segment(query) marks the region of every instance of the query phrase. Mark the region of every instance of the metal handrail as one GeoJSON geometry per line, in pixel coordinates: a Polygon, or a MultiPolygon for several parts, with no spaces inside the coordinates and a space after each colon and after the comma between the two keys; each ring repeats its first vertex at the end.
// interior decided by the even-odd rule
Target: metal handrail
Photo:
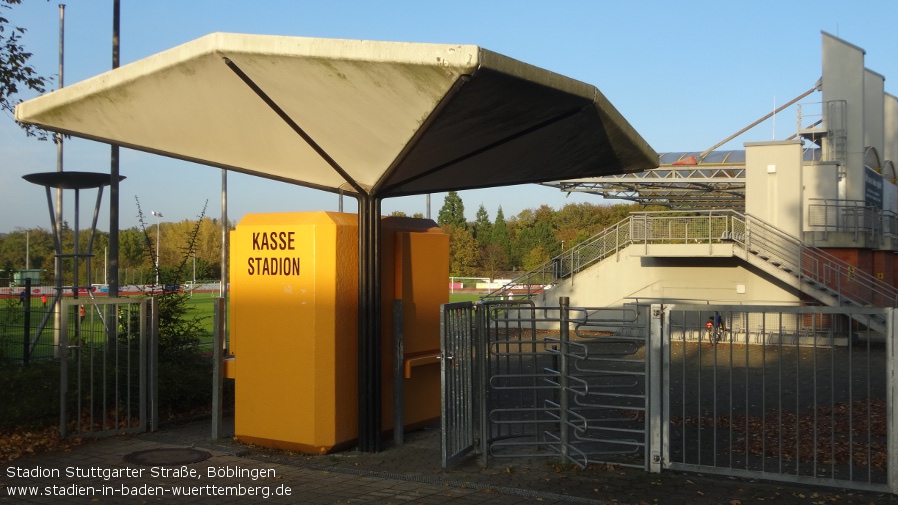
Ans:
{"type": "Polygon", "coordinates": [[[493,299],[516,295],[531,297],[552,287],[560,281],[570,278],[572,283],[576,274],[596,263],[618,253],[624,248],[633,244],[683,243],[698,244],[732,243],[742,251],[743,259],[756,257],[794,276],[799,280],[831,295],[839,305],[862,306],[898,306],[898,290],[869,274],[859,271],[852,265],[823,250],[806,244],[784,231],[758,218],[731,210],[712,210],[692,213],[652,212],[634,213],[606,230],[553,258],[539,267],[523,274],[497,290],[485,295],[483,299],[493,299]]]}

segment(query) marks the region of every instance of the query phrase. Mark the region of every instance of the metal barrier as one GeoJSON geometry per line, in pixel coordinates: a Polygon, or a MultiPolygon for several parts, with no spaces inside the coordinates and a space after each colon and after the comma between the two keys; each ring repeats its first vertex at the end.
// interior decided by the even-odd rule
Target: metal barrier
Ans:
{"type": "Polygon", "coordinates": [[[139,432],[158,427],[157,384],[157,337],[158,319],[157,300],[153,298],[64,299],[60,304],[59,349],[60,377],[60,432],[62,436],[72,435],[93,437],[132,432],[139,432]]]}
{"type": "Polygon", "coordinates": [[[475,365],[473,351],[474,311],[472,302],[461,302],[443,305],[441,315],[441,436],[442,460],[444,468],[453,465],[475,447],[474,413],[476,389],[474,385],[475,365]]]}
{"type": "Polygon", "coordinates": [[[650,443],[647,405],[649,361],[646,357],[648,330],[648,307],[629,307],[625,309],[589,309],[568,307],[565,298],[557,308],[538,308],[530,301],[494,301],[477,304],[444,304],[443,347],[444,384],[443,389],[443,465],[451,465],[471,449],[478,448],[485,466],[489,458],[528,457],[559,457],[564,462],[582,467],[596,463],[611,463],[649,469],[661,459],[649,457],[650,450],[659,451],[658,442],[650,443]],[[464,422],[467,416],[474,413],[479,420],[473,433],[464,422]],[[471,340],[467,352],[460,352],[461,344],[451,348],[451,342],[471,340]],[[471,315],[476,315],[476,324],[470,325],[471,315]]]}
{"type": "Polygon", "coordinates": [[[894,341],[896,314],[894,308],[766,307],[670,305],[630,306],[619,309],[570,308],[563,297],[558,307],[537,307],[527,300],[444,305],[444,370],[465,377],[450,387],[444,381],[444,438],[459,433],[465,442],[450,452],[444,447],[444,465],[450,465],[473,449],[478,449],[485,467],[491,458],[547,457],[583,467],[598,463],[631,466],[655,472],[667,469],[898,493],[898,388],[894,341]],[[874,318],[888,323],[885,342],[855,341],[855,327],[871,326],[874,318]],[[453,340],[467,351],[446,347],[453,340]],[[471,428],[465,421],[471,417],[479,420],[471,428]]]}
{"type": "Polygon", "coordinates": [[[894,337],[879,345],[869,341],[852,346],[852,319],[879,318],[893,321],[893,309],[838,309],[823,307],[719,307],[668,305],[664,311],[664,376],[668,378],[664,468],[880,491],[898,492],[898,448],[896,442],[894,337]],[[707,335],[706,321],[720,314],[726,329],[720,342],[693,335],[707,335]]]}

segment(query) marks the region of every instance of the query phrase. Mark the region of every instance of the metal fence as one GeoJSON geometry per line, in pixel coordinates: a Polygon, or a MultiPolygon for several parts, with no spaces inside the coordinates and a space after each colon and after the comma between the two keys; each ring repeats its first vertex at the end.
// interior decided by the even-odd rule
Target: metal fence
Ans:
{"type": "Polygon", "coordinates": [[[35,296],[9,296],[0,300],[0,366],[13,366],[56,359],[58,352],[58,339],[54,336],[53,325],[54,306],[49,299],[35,296]]]}
{"type": "Polygon", "coordinates": [[[476,446],[486,465],[490,458],[551,457],[582,467],[598,462],[641,467],[661,462],[649,457],[650,452],[659,450],[658,438],[652,443],[648,434],[648,362],[645,353],[648,330],[647,307],[629,307],[624,309],[570,308],[564,304],[554,308],[536,307],[529,301],[494,301],[477,304],[451,304],[443,306],[444,321],[456,321],[443,326],[444,411],[443,415],[444,465],[449,465],[476,446]],[[478,418],[472,430],[462,421],[470,415],[478,418]],[[472,342],[468,352],[458,352],[464,341],[472,342]],[[472,390],[464,395],[459,388],[466,387],[472,390]],[[476,315],[474,325],[465,323],[476,315]]]}
{"type": "Polygon", "coordinates": [[[158,424],[157,380],[157,351],[158,304],[155,298],[65,299],[61,304],[58,358],[60,366],[60,431],[61,435],[94,436],[144,431],[150,426],[155,428],[158,424]]]}
{"type": "Polygon", "coordinates": [[[876,317],[891,319],[892,309],[837,309],[818,307],[718,307],[673,305],[666,307],[663,340],[666,346],[663,376],[667,382],[665,468],[823,485],[898,492],[895,437],[893,337],[880,344],[870,340],[856,343],[852,332],[859,324],[851,320],[876,317]],[[720,342],[709,338],[708,320],[720,315],[726,329],[720,342]]]}
{"type": "Polygon", "coordinates": [[[890,237],[897,231],[892,227],[894,223],[888,219],[894,216],[890,213],[885,213],[880,209],[860,200],[814,199],[810,199],[808,206],[808,226],[810,230],[823,232],[824,240],[830,232],[842,232],[851,234],[856,242],[863,237],[870,241],[876,242],[887,232],[890,237]]]}
{"type": "Polygon", "coordinates": [[[568,308],[563,298],[559,307],[538,307],[527,301],[451,305],[452,316],[462,324],[444,325],[444,339],[473,338],[472,353],[451,352],[453,365],[444,367],[444,373],[464,372],[467,378],[442,393],[458,399],[443,416],[475,416],[477,422],[466,436],[465,451],[479,449],[484,466],[492,458],[547,457],[582,466],[598,463],[632,466],[650,471],[677,470],[898,493],[898,380],[895,373],[895,313],[893,308],[769,307],[667,305],[631,306],[620,309],[568,308]],[[885,340],[857,339],[857,329],[872,326],[874,319],[888,322],[885,340]],[[458,395],[458,387],[469,387],[471,395],[458,395]]]}

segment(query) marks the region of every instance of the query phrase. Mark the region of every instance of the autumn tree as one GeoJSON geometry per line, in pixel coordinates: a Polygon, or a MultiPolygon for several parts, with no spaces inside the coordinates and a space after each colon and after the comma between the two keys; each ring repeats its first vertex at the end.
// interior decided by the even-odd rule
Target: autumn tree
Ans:
{"type": "Polygon", "coordinates": [[[449,267],[451,276],[474,276],[477,272],[479,257],[479,251],[477,244],[470,231],[450,225],[446,225],[441,228],[449,235],[450,249],[450,263],[449,267]]]}
{"type": "Polygon", "coordinates": [[[480,262],[484,273],[491,279],[495,279],[500,271],[507,269],[508,260],[506,255],[500,246],[494,243],[489,243],[481,249],[481,258],[480,262]]]}
{"type": "MultiPolygon", "coordinates": [[[[12,25],[4,14],[15,5],[19,5],[22,0],[0,0],[0,109],[9,114],[13,115],[15,106],[19,101],[18,96],[20,91],[29,90],[39,94],[44,93],[49,79],[39,75],[33,67],[27,63],[33,55],[28,52],[22,44],[21,38],[26,32],[25,28],[12,25]]],[[[47,138],[46,132],[29,125],[21,125],[25,131],[27,135],[43,139],[47,138]]]]}

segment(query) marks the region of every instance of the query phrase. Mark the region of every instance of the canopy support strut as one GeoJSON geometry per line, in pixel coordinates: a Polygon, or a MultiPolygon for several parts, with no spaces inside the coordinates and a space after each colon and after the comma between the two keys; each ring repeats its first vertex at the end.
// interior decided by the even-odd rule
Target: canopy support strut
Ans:
{"type": "Polygon", "coordinates": [[[319,145],[270,97],[246,74],[230,59],[223,57],[225,64],[291,128],[295,132],[324,160],[349,184],[361,195],[367,192],[319,145]]]}

